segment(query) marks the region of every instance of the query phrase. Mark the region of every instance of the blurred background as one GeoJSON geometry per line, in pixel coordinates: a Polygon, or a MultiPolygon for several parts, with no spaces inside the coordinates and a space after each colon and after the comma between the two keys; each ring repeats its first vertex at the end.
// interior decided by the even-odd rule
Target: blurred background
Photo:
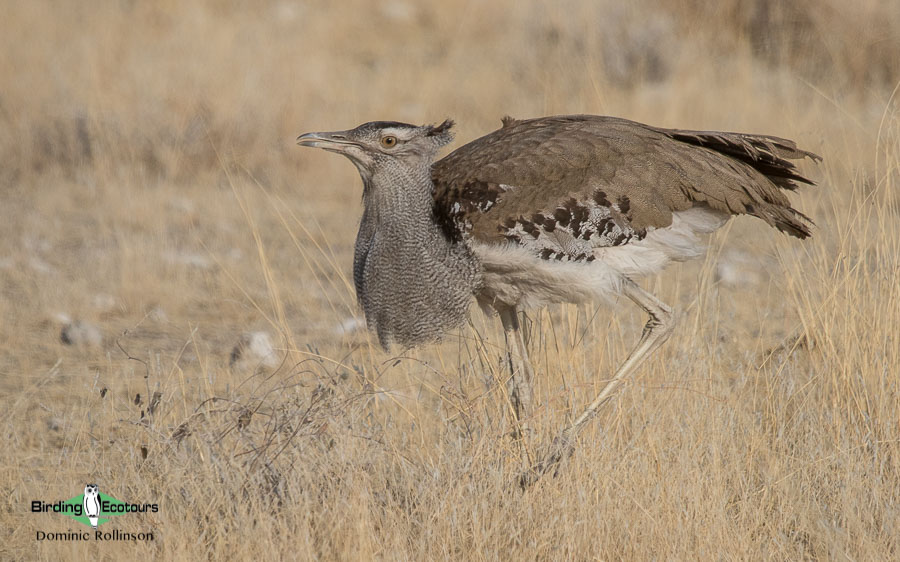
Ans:
{"type": "MultiPolygon", "coordinates": [[[[160,520],[128,523],[160,530],[163,540],[121,549],[169,557],[290,555],[330,558],[511,558],[748,557],[889,559],[900,549],[898,423],[900,228],[898,224],[900,5],[896,0],[837,0],[447,1],[206,0],[193,2],[120,0],[100,3],[59,1],[3,2],[0,26],[0,395],[9,406],[2,415],[8,452],[0,480],[26,500],[42,489],[63,498],[94,475],[114,496],[152,497],[183,522],[179,531],[160,520]],[[598,446],[572,461],[570,481],[553,480],[540,498],[503,497],[504,486],[531,451],[509,442],[500,331],[475,308],[472,323],[442,345],[395,357],[381,352],[366,333],[348,280],[362,193],[358,173],[343,158],[294,146],[302,132],[345,129],[373,119],[435,124],[448,117],[457,120],[455,147],[498,128],[503,115],[524,118],[568,112],[614,115],[665,127],[739,131],[783,136],[824,157],[824,164],[802,168],[819,183],[793,200],[820,225],[812,241],[799,244],[744,218],[713,239],[707,260],[678,266],[648,284],[683,313],[679,332],[585,440],[598,446]],[[259,504],[223,508],[213,523],[196,514],[196,505],[238,505],[246,482],[267,490],[259,504]],[[254,534],[239,523],[252,517],[259,525],[254,534]],[[455,513],[453,525],[433,514],[455,513]]],[[[644,320],[629,307],[555,307],[532,315],[532,356],[542,372],[537,447],[585,403],[631,346],[644,320]]],[[[32,552],[35,517],[13,507],[4,510],[7,550],[18,558],[32,552]]],[[[43,556],[88,557],[90,549],[39,544],[43,556]]]]}
{"type": "MultiPolygon", "coordinates": [[[[298,150],[293,141],[302,131],[342,129],[379,119],[424,123],[456,118],[458,144],[494,130],[503,114],[521,118],[564,113],[610,114],[670,127],[748,131],[795,138],[812,151],[836,150],[826,165],[865,175],[876,156],[867,146],[877,134],[900,70],[900,10],[895,2],[706,2],[694,0],[654,2],[385,2],[223,2],[120,2],[97,5],[69,2],[36,2],[7,4],[0,61],[3,83],[0,98],[0,183],[4,192],[0,265],[8,298],[1,312],[17,347],[43,344],[47,335],[34,323],[129,313],[112,333],[159,306],[170,317],[177,307],[218,337],[219,323],[241,311],[221,308],[246,305],[241,291],[220,272],[229,268],[249,295],[267,295],[257,267],[256,249],[247,234],[248,221],[231,193],[236,184],[257,184],[309,231],[334,250],[336,270],[346,273],[361,193],[355,170],[340,158],[298,150]]],[[[286,292],[330,301],[348,289],[340,278],[323,292],[271,209],[251,203],[246,210],[266,234],[286,292]]],[[[321,327],[292,312],[292,329],[316,333],[321,327]]],[[[341,315],[355,314],[352,295],[344,295],[341,315]]]]}

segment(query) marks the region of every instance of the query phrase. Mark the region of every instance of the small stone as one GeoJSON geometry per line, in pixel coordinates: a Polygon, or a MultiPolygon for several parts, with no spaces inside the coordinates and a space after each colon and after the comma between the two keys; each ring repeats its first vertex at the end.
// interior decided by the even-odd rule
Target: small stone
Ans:
{"type": "Polygon", "coordinates": [[[28,264],[30,268],[39,273],[50,274],[55,272],[55,268],[47,262],[40,257],[36,256],[31,256],[28,261],[28,264]]]}
{"type": "Polygon", "coordinates": [[[117,300],[112,295],[104,293],[95,294],[92,300],[92,304],[95,309],[101,313],[107,314],[114,312],[117,307],[117,300]]]}
{"type": "Polygon", "coordinates": [[[759,285],[765,280],[765,266],[761,262],[745,252],[734,250],[728,250],[720,259],[716,266],[716,273],[715,278],[717,282],[730,287],[747,287],[759,285]]]}
{"type": "Polygon", "coordinates": [[[147,313],[147,317],[154,322],[165,323],[169,321],[168,317],[164,310],[159,306],[155,306],[147,313]]]}
{"type": "Polygon", "coordinates": [[[280,364],[280,359],[273,347],[269,333],[261,331],[246,332],[241,335],[231,352],[229,364],[232,368],[241,369],[274,368],[280,364]]]}
{"type": "Polygon", "coordinates": [[[334,328],[334,332],[339,335],[348,335],[365,329],[365,323],[362,319],[355,317],[349,317],[334,328]]]}
{"type": "Polygon", "coordinates": [[[62,344],[80,347],[99,347],[103,341],[103,337],[99,328],[92,324],[78,320],[65,323],[62,327],[60,333],[60,340],[62,344]]]}
{"type": "Polygon", "coordinates": [[[215,264],[207,255],[195,252],[183,251],[168,251],[163,254],[163,257],[168,263],[176,265],[182,265],[198,269],[205,270],[211,269],[215,264]]]}

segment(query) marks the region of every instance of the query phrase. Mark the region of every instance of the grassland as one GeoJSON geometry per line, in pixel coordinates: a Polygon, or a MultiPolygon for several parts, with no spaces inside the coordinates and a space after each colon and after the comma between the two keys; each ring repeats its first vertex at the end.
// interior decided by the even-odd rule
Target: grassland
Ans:
{"type": "Polygon", "coordinates": [[[810,559],[887,560],[900,558],[900,26],[897,2],[559,2],[288,2],[8,2],[0,28],[0,456],[2,559],[268,559],[425,560],[810,559]],[[612,114],[664,126],[759,132],[792,138],[825,159],[803,169],[819,182],[793,199],[818,225],[813,239],[800,243],[749,219],[735,220],[711,239],[707,257],[642,282],[680,312],[677,332],[591,425],[561,472],[523,493],[512,484],[522,467],[595,394],[641,332],[642,316],[627,303],[556,307],[529,313],[530,353],[538,371],[536,429],[523,446],[511,439],[499,323],[473,308],[471,324],[437,345],[396,356],[384,353],[363,329],[348,276],[361,192],[356,170],[340,157],[296,149],[292,140],[303,131],[345,128],[376,118],[423,123],[456,118],[458,144],[494,129],[504,114],[522,117],[561,113],[612,114]],[[62,532],[82,526],[58,515],[27,512],[32,499],[67,500],[90,481],[119,500],[159,503],[160,513],[124,516],[108,525],[125,532],[154,532],[154,542],[37,542],[35,531],[62,532]],[[247,332],[268,332],[275,355],[232,358],[234,345],[247,332]]]}

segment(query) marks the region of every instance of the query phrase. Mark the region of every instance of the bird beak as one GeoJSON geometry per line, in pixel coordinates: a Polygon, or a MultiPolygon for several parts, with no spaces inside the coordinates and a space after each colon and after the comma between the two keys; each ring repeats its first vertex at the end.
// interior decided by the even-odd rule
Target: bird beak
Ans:
{"type": "Polygon", "coordinates": [[[313,147],[340,153],[345,152],[347,148],[354,146],[358,146],[358,144],[348,139],[346,130],[336,132],[313,132],[304,134],[299,136],[296,141],[299,146],[313,147]]]}

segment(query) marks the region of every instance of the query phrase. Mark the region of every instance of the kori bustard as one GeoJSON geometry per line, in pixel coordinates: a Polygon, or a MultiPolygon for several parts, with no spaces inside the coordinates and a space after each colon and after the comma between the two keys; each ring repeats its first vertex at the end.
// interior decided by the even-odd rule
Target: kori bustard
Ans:
{"type": "Polygon", "coordinates": [[[623,294],[650,315],[639,341],[594,401],[556,440],[550,452],[523,479],[526,484],[552,468],[571,449],[572,439],[626,377],[669,337],[673,326],[673,309],[634,283],[633,278],[659,271],[670,262],[697,258],[704,250],[703,236],[721,227],[733,215],[751,215],[788,234],[802,239],[810,236],[811,220],[791,206],[785,192],[813,182],[801,175],[791,160],[819,157],[780,137],[737,133],[664,129],[614,117],[578,115],[519,120],[504,117],[501,128],[459,148],[436,162],[437,151],[452,140],[450,119],[437,126],[417,126],[396,122],[369,122],[349,131],[306,133],[297,139],[298,144],[344,154],[355,164],[362,178],[364,210],[355,246],[353,273],[357,295],[369,328],[376,332],[382,345],[410,347],[439,339],[443,333],[464,323],[472,296],[486,310],[495,310],[501,318],[511,363],[511,396],[520,424],[526,424],[532,408],[532,372],[518,318],[518,311],[551,303],[586,301],[613,294],[623,294]]]}

